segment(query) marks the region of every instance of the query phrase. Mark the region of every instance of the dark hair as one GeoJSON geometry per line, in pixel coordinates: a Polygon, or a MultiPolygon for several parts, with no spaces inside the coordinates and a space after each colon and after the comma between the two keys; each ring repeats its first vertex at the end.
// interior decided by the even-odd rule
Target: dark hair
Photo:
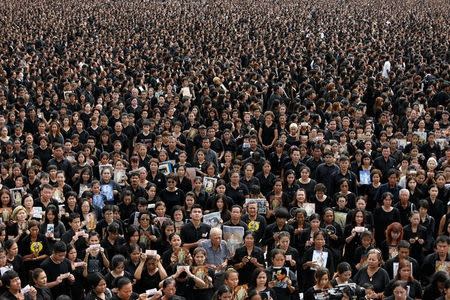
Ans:
{"type": "Polygon", "coordinates": [[[109,233],[119,233],[119,226],[116,222],[112,221],[114,222],[109,225],[108,224],[107,231],[109,233]]]}
{"type": "Polygon", "coordinates": [[[5,241],[4,244],[4,248],[8,251],[10,250],[12,246],[16,243],[13,239],[9,239],[5,241]]]}
{"type": "Polygon", "coordinates": [[[51,204],[46,208],[45,213],[45,219],[44,223],[49,223],[49,221],[47,215],[50,212],[52,212],[55,218],[53,222],[54,222],[55,226],[57,226],[59,222],[59,214],[57,208],[53,205],[51,204]]]}
{"type": "Polygon", "coordinates": [[[5,272],[2,277],[1,279],[3,284],[7,287],[11,286],[10,285],[11,280],[13,280],[15,278],[19,277],[19,275],[16,271],[12,270],[8,270],[10,271],[5,272]]]}
{"type": "Polygon", "coordinates": [[[175,227],[174,222],[172,220],[168,219],[164,221],[161,226],[161,233],[162,241],[166,241],[168,238],[168,236],[166,236],[165,229],[170,226],[174,226],[175,229],[175,227]]]}
{"type": "Polygon", "coordinates": [[[196,203],[192,206],[191,211],[194,209],[201,209],[203,213],[203,209],[201,205],[197,203],[196,203]]]}
{"type": "Polygon", "coordinates": [[[125,233],[125,237],[126,243],[129,243],[130,239],[135,233],[136,232],[140,233],[139,228],[135,225],[130,225],[125,233]]]}
{"type": "Polygon", "coordinates": [[[127,277],[123,276],[118,278],[117,279],[115,283],[116,287],[120,290],[122,288],[126,285],[130,283],[132,283],[130,279],[127,277]]]}
{"type": "Polygon", "coordinates": [[[98,272],[94,272],[96,273],[90,273],[87,278],[87,281],[90,287],[93,289],[98,286],[98,285],[102,279],[105,280],[104,276],[100,273],[98,272]]]}
{"type": "Polygon", "coordinates": [[[162,285],[163,290],[165,288],[171,284],[176,284],[176,283],[175,279],[171,278],[165,278],[167,279],[163,280],[162,285]]]}
{"type": "Polygon", "coordinates": [[[33,270],[31,274],[31,276],[34,282],[35,281],[36,281],[41,273],[46,272],[41,268],[37,268],[33,270]]]}
{"type": "Polygon", "coordinates": [[[447,279],[445,282],[445,289],[449,289],[450,287],[450,279],[447,279]]]}
{"type": "Polygon", "coordinates": [[[214,295],[213,299],[215,300],[219,300],[219,297],[226,293],[230,293],[232,294],[233,292],[230,287],[227,286],[227,285],[223,285],[219,287],[214,295]]]}
{"type": "Polygon", "coordinates": [[[427,200],[425,199],[423,199],[419,201],[419,208],[424,208],[428,210],[429,208],[429,204],[427,200]]]}
{"type": "Polygon", "coordinates": [[[406,290],[407,290],[407,282],[405,281],[400,280],[396,280],[393,284],[392,288],[393,290],[397,287],[401,287],[406,290]]]}
{"type": "Polygon", "coordinates": [[[69,223],[72,223],[75,219],[80,218],[80,215],[78,213],[74,212],[72,213],[70,213],[69,216],[69,223]]]}
{"type": "Polygon", "coordinates": [[[135,250],[136,250],[140,252],[141,250],[141,248],[139,244],[131,244],[133,245],[129,245],[129,248],[127,252],[130,256],[135,250]]]}
{"type": "Polygon", "coordinates": [[[53,253],[58,253],[67,252],[67,247],[65,243],[66,242],[60,241],[58,241],[54,244],[53,249],[53,253]]]}
{"type": "Polygon", "coordinates": [[[450,237],[449,237],[445,235],[439,235],[436,239],[435,245],[437,245],[439,243],[445,243],[450,244],[450,237]]]}
{"type": "Polygon", "coordinates": [[[100,238],[99,233],[98,233],[95,231],[90,231],[88,235],[88,241],[91,237],[95,237],[96,236],[100,238]]]}
{"type": "Polygon", "coordinates": [[[267,278],[267,282],[269,281],[269,277],[266,270],[263,268],[257,268],[252,272],[251,277],[249,284],[252,287],[256,287],[257,283],[257,278],[259,275],[259,274],[263,272],[266,273],[267,278]]]}
{"type": "Polygon", "coordinates": [[[410,243],[408,241],[404,240],[400,240],[397,246],[397,249],[403,248],[407,248],[409,251],[410,245],[410,243]]]}
{"type": "Polygon", "coordinates": [[[285,256],[285,251],[281,249],[275,248],[277,249],[273,249],[270,254],[271,261],[272,260],[273,260],[277,254],[283,254],[281,255],[285,256]]]}
{"type": "Polygon", "coordinates": [[[125,263],[126,260],[124,256],[120,254],[117,254],[113,256],[111,262],[110,270],[113,270],[122,263],[125,263]]]}
{"type": "Polygon", "coordinates": [[[275,209],[275,218],[280,218],[289,219],[290,216],[289,213],[286,208],[282,207],[275,209]]]}
{"type": "Polygon", "coordinates": [[[352,215],[352,217],[351,222],[353,226],[354,226],[358,225],[356,223],[356,215],[359,211],[360,212],[363,214],[363,224],[365,224],[366,220],[366,215],[365,211],[364,211],[361,209],[355,209],[352,215]]]}
{"type": "Polygon", "coordinates": [[[351,265],[349,263],[345,262],[342,262],[337,265],[337,269],[336,269],[338,274],[341,274],[348,271],[352,271],[351,265]]]}

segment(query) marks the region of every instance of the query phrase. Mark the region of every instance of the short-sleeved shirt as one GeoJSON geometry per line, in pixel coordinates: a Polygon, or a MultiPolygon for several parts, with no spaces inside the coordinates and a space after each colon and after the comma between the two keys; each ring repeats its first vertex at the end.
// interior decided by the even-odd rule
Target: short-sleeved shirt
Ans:
{"type": "Polygon", "coordinates": [[[180,236],[183,243],[194,243],[201,239],[207,239],[209,236],[209,232],[211,228],[208,224],[200,223],[199,227],[197,228],[193,225],[194,224],[190,222],[186,224],[181,228],[180,236]]]}
{"type": "Polygon", "coordinates": [[[231,256],[230,252],[225,241],[223,240],[221,241],[220,246],[218,249],[214,249],[212,245],[211,240],[207,240],[203,242],[202,242],[200,246],[204,248],[206,251],[207,256],[206,254],[207,259],[206,263],[209,264],[216,265],[216,266],[221,264],[227,259],[231,256]]]}
{"type": "MultiPolygon", "coordinates": [[[[71,272],[71,263],[68,259],[64,259],[64,261],[59,264],[55,263],[50,257],[46,258],[41,264],[41,268],[46,272],[47,276],[47,281],[50,282],[56,281],[57,277],[61,275],[61,274],[65,274],[71,272]]],[[[51,288],[52,296],[56,298],[60,295],[67,294],[67,292],[70,288],[70,283],[69,285],[68,279],[64,279],[62,283],[51,288]]]]}

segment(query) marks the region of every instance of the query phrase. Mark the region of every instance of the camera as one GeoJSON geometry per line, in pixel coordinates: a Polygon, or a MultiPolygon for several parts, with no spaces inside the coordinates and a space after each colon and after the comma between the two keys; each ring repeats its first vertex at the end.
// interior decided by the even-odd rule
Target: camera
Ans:
{"type": "Polygon", "coordinates": [[[339,300],[343,298],[344,294],[350,299],[356,299],[356,300],[365,298],[365,291],[362,287],[358,286],[354,283],[348,283],[350,284],[345,284],[339,285],[333,288],[328,290],[329,300],[339,300]]]}

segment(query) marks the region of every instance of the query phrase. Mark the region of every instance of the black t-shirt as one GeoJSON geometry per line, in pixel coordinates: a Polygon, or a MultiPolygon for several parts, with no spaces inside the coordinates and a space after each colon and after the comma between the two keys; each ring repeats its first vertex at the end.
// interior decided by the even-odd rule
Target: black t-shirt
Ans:
{"type": "MultiPolygon", "coordinates": [[[[46,259],[41,263],[41,268],[46,272],[47,278],[47,282],[51,282],[56,281],[57,277],[61,275],[61,274],[65,274],[71,272],[71,264],[69,260],[65,258],[63,262],[59,264],[55,263],[50,257],[46,259]]],[[[55,287],[51,288],[51,292],[54,298],[56,298],[61,295],[68,295],[70,287],[70,283],[69,283],[68,279],[64,279],[61,284],[55,286],[55,287]]]]}
{"type": "Polygon", "coordinates": [[[158,270],[155,274],[151,275],[148,272],[145,265],[141,275],[141,279],[137,281],[135,286],[134,287],[135,292],[139,293],[144,293],[146,290],[154,288],[158,289],[158,285],[162,280],[160,276],[158,270]]]}
{"type": "Polygon", "coordinates": [[[186,224],[181,228],[180,236],[183,243],[194,243],[201,239],[206,239],[209,237],[209,233],[211,228],[208,224],[200,223],[199,227],[197,228],[194,226],[192,222],[190,222],[186,224]]]}
{"type": "Polygon", "coordinates": [[[178,205],[182,205],[184,202],[185,196],[184,192],[180,189],[176,189],[175,191],[170,191],[166,189],[163,189],[159,195],[166,205],[167,211],[171,212],[174,206],[178,205]]]}

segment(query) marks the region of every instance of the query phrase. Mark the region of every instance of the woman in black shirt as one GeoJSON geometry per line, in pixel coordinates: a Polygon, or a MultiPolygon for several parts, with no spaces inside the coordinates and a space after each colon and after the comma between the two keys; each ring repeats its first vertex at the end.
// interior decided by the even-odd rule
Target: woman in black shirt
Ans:
{"type": "Polygon", "coordinates": [[[162,266],[160,257],[158,254],[156,257],[152,256],[148,256],[144,253],[141,253],[140,261],[139,265],[136,270],[134,276],[136,280],[135,291],[138,293],[144,293],[146,290],[155,288],[159,290],[159,283],[167,277],[166,269],[162,266]]]}

